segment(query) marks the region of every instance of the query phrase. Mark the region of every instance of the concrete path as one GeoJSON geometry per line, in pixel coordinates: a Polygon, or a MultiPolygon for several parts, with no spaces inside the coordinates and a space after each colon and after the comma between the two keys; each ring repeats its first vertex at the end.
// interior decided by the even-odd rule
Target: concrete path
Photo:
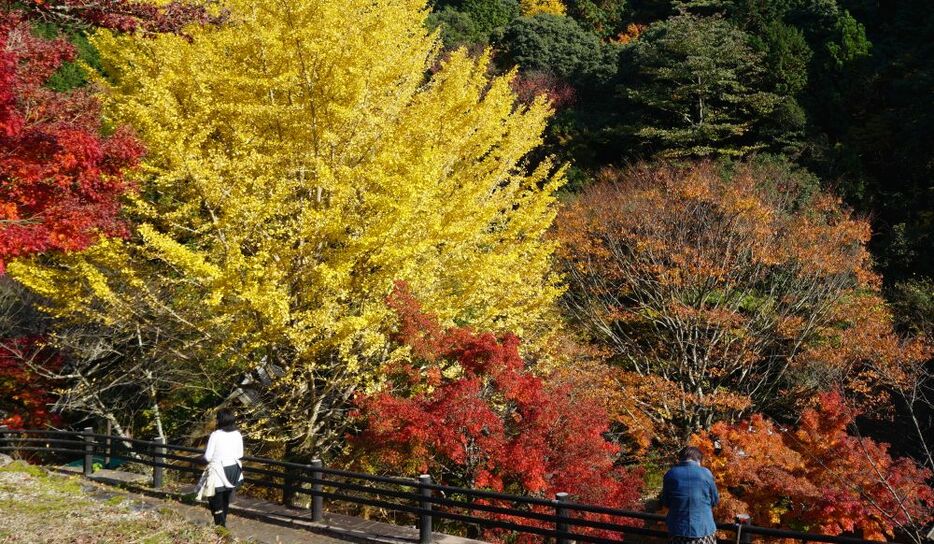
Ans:
{"type": "MultiPolygon", "coordinates": [[[[347,541],[312,532],[304,529],[290,528],[245,517],[232,513],[228,518],[227,526],[231,534],[238,539],[259,544],[347,544],[347,541]]],[[[136,492],[129,491],[93,481],[86,481],[85,486],[90,495],[105,500],[113,500],[113,497],[121,496],[142,508],[164,511],[169,510],[196,524],[207,526],[211,526],[213,522],[209,510],[203,505],[190,505],[170,500],[164,500],[136,492]]]]}
{"type": "MultiPolygon", "coordinates": [[[[325,512],[323,522],[312,522],[309,510],[291,507],[236,495],[228,518],[228,528],[236,538],[249,539],[258,544],[337,544],[349,541],[366,544],[417,544],[420,532],[414,527],[408,527],[325,512]]],[[[85,481],[87,486],[93,486],[92,495],[97,495],[103,500],[109,500],[118,495],[125,495],[128,499],[153,508],[166,508],[176,512],[192,522],[209,525],[213,522],[205,504],[192,505],[179,501],[180,496],[147,488],[149,478],[131,473],[104,469],[96,472],[85,481]]],[[[432,544],[488,544],[481,541],[439,533],[432,533],[432,544]]],[[[81,472],[71,467],[57,467],[59,471],[75,474],[81,472]]]]}

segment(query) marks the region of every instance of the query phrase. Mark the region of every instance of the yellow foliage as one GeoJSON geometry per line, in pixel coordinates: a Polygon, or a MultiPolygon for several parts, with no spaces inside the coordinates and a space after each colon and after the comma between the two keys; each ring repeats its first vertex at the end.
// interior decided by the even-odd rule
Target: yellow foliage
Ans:
{"type": "Polygon", "coordinates": [[[520,4],[522,15],[529,16],[539,14],[543,14],[563,15],[567,12],[564,3],[560,0],[520,0],[520,4]]]}
{"type": "MultiPolygon", "coordinates": [[[[245,368],[264,356],[287,368],[285,396],[309,389],[308,398],[277,401],[281,408],[320,401],[309,380],[358,388],[371,384],[378,362],[388,356],[386,333],[392,318],[384,302],[394,280],[406,280],[419,300],[445,324],[466,323],[481,329],[510,329],[533,342],[547,330],[543,323],[561,289],[548,265],[555,245],[543,238],[555,215],[555,191],[564,180],[549,160],[529,170],[526,156],[539,144],[550,110],[542,100],[521,107],[509,83],[515,74],[490,78],[488,53],[474,59],[462,51],[454,53],[426,80],[439,58],[439,40],[424,29],[425,0],[303,0],[294,2],[232,0],[232,24],[218,28],[190,28],[190,39],[167,34],[147,39],[100,33],[94,39],[110,79],[101,81],[108,93],[107,115],[115,122],[132,124],[149,150],[138,180],[140,190],[126,208],[137,227],[129,241],[108,240],[84,254],[11,266],[13,275],[51,300],[51,311],[62,317],[135,320],[132,304],[165,305],[168,314],[212,339],[209,348],[219,356],[241,358],[245,368]]],[[[296,409],[287,416],[308,426],[289,433],[310,439],[315,424],[306,413],[296,409]]]]}

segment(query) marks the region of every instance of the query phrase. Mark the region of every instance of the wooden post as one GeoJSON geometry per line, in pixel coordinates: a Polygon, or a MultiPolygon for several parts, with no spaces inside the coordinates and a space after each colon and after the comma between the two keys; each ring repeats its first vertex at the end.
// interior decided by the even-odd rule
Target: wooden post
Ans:
{"type": "Polygon", "coordinates": [[[110,468],[110,465],[112,458],[113,443],[112,438],[112,422],[108,419],[106,422],[106,428],[104,433],[107,437],[105,440],[105,450],[104,461],[103,463],[105,468],[110,468]]]}
{"type": "Polygon", "coordinates": [[[83,472],[85,476],[92,476],[93,470],[94,436],[93,438],[94,429],[91,427],[85,427],[84,432],[85,450],[83,462],[83,472]]]}
{"type": "MultiPolygon", "coordinates": [[[[323,485],[319,482],[313,482],[311,490],[311,500],[312,522],[321,522],[323,519],[323,497],[321,494],[323,490],[323,485]]],[[[319,480],[323,480],[323,473],[319,470],[314,469],[321,469],[324,463],[319,459],[315,459],[310,462],[313,469],[311,473],[312,479],[319,480]]]]}
{"type": "Polygon", "coordinates": [[[291,506],[295,493],[295,477],[296,469],[292,467],[284,467],[282,495],[282,503],[286,506],[291,506]]]}
{"type": "Polygon", "coordinates": [[[743,531],[743,527],[751,525],[751,517],[747,514],[738,514],[735,516],[736,530],[736,538],[737,544],[751,544],[752,540],[752,534],[743,531]]]}
{"type": "Polygon", "coordinates": [[[560,492],[555,495],[556,504],[555,509],[556,515],[559,519],[556,523],[555,527],[557,532],[559,533],[556,538],[557,544],[570,544],[570,539],[560,534],[561,533],[569,533],[569,524],[566,520],[568,517],[568,510],[561,504],[569,501],[569,494],[565,492],[560,492]]]}
{"type": "Polygon", "coordinates": [[[0,425],[0,452],[3,452],[7,446],[7,434],[10,428],[6,425],[0,425]]]}
{"type": "Polygon", "coordinates": [[[153,459],[153,474],[152,487],[155,489],[161,489],[164,482],[164,469],[165,459],[164,455],[166,451],[165,445],[166,441],[164,437],[158,437],[153,440],[159,444],[154,448],[153,459]]]}
{"type": "Polygon", "coordinates": [[[432,516],[430,512],[424,512],[432,510],[432,503],[430,499],[432,495],[432,490],[426,486],[432,484],[431,475],[424,474],[419,476],[418,480],[420,485],[419,490],[422,498],[420,501],[420,507],[423,511],[419,516],[419,544],[430,544],[432,532],[432,516]]]}

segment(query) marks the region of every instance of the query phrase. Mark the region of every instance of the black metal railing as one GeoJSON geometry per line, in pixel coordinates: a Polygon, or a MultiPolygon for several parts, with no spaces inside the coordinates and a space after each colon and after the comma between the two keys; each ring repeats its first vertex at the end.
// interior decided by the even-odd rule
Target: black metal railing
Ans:
{"type": "MultiPolygon", "coordinates": [[[[556,544],[567,544],[573,541],[596,544],[652,544],[665,542],[664,515],[574,503],[568,493],[558,493],[554,499],[515,495],[436,484],[427,475],[411,478],[367,474],[324,467],[320,460],[302,464],[257,457],[244,457],[244,483],[275,491],[282,503],[291,506],[299,495],[307,495],[311,521],[323,521],[326,506],[342,504],[381,509],[406,522],[413,522],[419,526],[420,544],[429,544],[435,521],[461,533],[469,528],[537,537],[556,544]]],[[[160,440],[141,440],[94,433],[92,427],[79,431],[33,430],[11,430],[0,426],[0,451],[28,454],[43,462],[79,457],[84,474],[89,476],[94,472],[95,459],[129,461],[152,467],[152,488],[162,489],[166,469],[189,475],[193,481],[203,470],[202,449],[164,443],[160,440]]],[[[754,526],[747,518],[731,523],[718,523],[720,544],[749,544],[756,540],[778,539],[808,543],[849,544],[872,544],[876,541],[754,526]]]]}

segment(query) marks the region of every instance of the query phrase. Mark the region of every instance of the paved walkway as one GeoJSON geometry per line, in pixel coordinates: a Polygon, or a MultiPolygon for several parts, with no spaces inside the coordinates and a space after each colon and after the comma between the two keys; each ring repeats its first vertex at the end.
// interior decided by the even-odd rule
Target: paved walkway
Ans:
{"type": "MultiPolygon", "coordinates": [[[[233,514],[228,517],[228,529],[235,538],[258,544],[347,544],[347,541],[297,528],[292,528],[264,522],[239,515],[233,514]]],[[[190,505],[171,500],[164,500],[137,492],[129,491],[109,485],[91,481],[85,481],[84,486],[91,496],[109,500],[117,496],[123,496],[127,500],[144,508],[156,510],[169,510],[196,524],[210,527],[213,522],[210,513],[204,505],[190,505]]]]}
{"type": "MultiPolygon", "coordinates": [[[[348,541],[370,544],[413,544],[418,542],[418,530],[414,527],[407,527],[331,513],[325,513],[323,522],[312,522],[310,510],[294,508],[241,496],[235,496],[228,519],[228,527],[234,536],[241,539],[250,539],[258,544],[344,544],[348,541]]],[[[193,505],[180,502],[172,494],[153,490],[147,487],[150,478],[140,475],[104,469],[94,473],[85,484],[94,488],[93,493],[104,499],[109,499],[117,495],[125,495],[128,499],[157,508],[168,508],[193,522],[209,525],[212,521],[209,511],[203,504],[193,505]]],[[[485,542],[433,532],[432,538],[433,544],[486,544],[485,542]]],[[[59,467],[60,471],[73,473],[81,471],[73,468],[59,467]]]]}

